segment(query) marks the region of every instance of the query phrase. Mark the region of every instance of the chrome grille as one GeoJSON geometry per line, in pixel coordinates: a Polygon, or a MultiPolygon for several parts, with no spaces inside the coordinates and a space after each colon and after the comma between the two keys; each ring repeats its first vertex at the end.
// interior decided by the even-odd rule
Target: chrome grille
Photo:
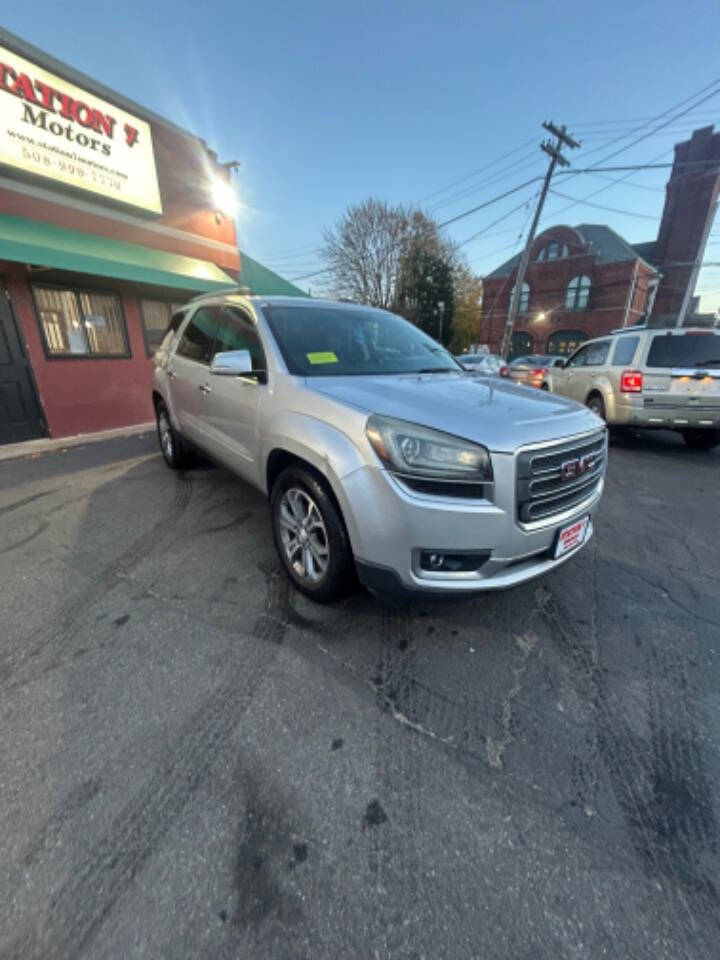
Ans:
{"type": "Polygon", "coordinates": [[[519,522],[528,523],[551,518],[568,510],[592,496],[601,482],[605,467],[607,454],[606,430],[581,439],[522,452],[517,456],[517,513],[519,522]],[[573,474],[572,464],[588,457],[592,460],[586,472],[573,474]]]}

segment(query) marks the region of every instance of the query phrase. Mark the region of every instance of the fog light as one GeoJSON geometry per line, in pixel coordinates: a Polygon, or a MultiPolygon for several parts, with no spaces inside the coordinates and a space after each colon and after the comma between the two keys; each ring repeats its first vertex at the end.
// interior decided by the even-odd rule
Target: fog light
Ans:
{"type": "Polygon", "coordinates": [[[422,550],[420,554],[420,566],[421,570],[436,572],[456,573],[465,572],[473,572],[479,569],[490,556],[490,552],[441,553],[437,551],[422,550]]]}

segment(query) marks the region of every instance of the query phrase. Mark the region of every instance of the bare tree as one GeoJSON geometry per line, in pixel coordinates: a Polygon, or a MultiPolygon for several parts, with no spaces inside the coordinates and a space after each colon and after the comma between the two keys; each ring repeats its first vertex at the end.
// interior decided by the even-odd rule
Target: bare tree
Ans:
{"type": "Polygon", "coordinates": [[[407,299],[409,290],[417,286],[417,264],[426,256],[444,260],[452,267],[457,257],[453,246],[441,237],[436,223],[420,211],[393,205],[371,198],[358,205],[349,207],[334,228],[326,230],[324,236],[323,256],[328,268],[330,291],[336,296],[359,301],[383,308],[392,308],[414,319],[411,315],[415,305],[407,299]]]}
{"type": "Polygon", "coordinates": [[[333,294],[388,309],[394,302],[399,265],[404,253],[408,229],[408,216],[405,210],[374,199],[368,199],[359,205],[348,208],[334,229],[325,230],[323,253],[329,272],[329,286],[333,294]]]}

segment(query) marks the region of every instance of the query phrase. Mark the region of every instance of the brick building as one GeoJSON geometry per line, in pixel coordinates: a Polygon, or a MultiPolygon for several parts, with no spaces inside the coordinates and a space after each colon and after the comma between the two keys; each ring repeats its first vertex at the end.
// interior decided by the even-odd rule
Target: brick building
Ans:
{"type": "MultiPolygon", "coordinates": [[[[532,248],[511,348],[511,357],[530,352],[568,354],[583,340],[651,318],[651,322],[675,322],[686,298],[691,298],[720,192],[720,134],[709,127],[695,131],[689,141],[676,145],[674,163],[666,189],[666,198],[657,240],[631,245],[605,224],[557,225],[538,234],[532,248]]],[[[495,352],[499,349],[508,315],[520,257],[519,253],[484,278],[483,307],[487,340],[495,352]]]]}

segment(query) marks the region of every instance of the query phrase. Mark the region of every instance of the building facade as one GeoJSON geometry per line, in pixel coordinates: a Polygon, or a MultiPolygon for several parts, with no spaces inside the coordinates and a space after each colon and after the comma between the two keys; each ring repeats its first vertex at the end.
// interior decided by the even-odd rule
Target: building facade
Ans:
{"type": "MultiPolygon", "coordinates": [[[[673,323],[685,304],[690,305],[708,234],[714,218],[720,187],[720,135],[710,127],[695,131],[691,139],[676,146],[674,163],[666,191],[666,199],[657,240],[631,245],[606,224],[557,225],[539,234],[533,244],[512,339],[510,358],[527,353],[568,354],[585,339],[606,334],[616,328],[648,320],[673,323]]],[[[487,339],[495,352],[501,347],[520,260],[519,253],[484,278],[483,312],[487,339]]]]}
{"type": "Polygon", "coordinates": [[[258,293],[303,293],[238,251],[230,164],[221,164],[213,151],[198,137],[102,85],[7,32],[0,30],[0,444],[45,436],[61,437],[146,422],[153,418],[150,389],[153,354],[175,307],[194,295],[250,280],[258,293]]]}

